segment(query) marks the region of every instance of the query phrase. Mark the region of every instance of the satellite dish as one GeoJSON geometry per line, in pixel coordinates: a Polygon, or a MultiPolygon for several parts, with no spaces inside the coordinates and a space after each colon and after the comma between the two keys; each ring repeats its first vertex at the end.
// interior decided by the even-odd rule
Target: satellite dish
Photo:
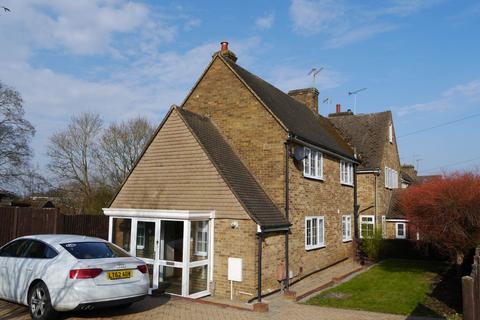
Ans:
{"type": "Polygon", "coordinates": [[[294,159],[299,162],[304,160],[306,157],[304,150],[304,148],[300,146],[296,146],[298,147],[295,147],[293,157],[294,155],[294,159]]]}

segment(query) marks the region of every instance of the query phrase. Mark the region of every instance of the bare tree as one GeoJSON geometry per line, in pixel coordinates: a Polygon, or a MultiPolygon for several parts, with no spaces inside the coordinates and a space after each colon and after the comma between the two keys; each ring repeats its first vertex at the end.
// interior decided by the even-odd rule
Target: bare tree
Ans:
{"type": "Polygon", "coordinates": [[[29,121],[24,118],[25,112],[23,108],[23,101],[19,93],[15,90],[6,86],[0,82],[0,183],[11,183],[23,174],[22,168],[28,167],[29,161],[32,155],[32,151],[29,144],[36,131],[29,121]]]}
{"type": "Polygon", "coordinates": [[[111,187],[115,189],[119,187],[130,171],[151,137],[154,131],[154,127],[150,124],[146,118],[138,117],[130,120],[111,124],[105,131],[101,139],[98,157],[101,170],[105,182],[111,187]]]}
{"type": "Polygon", "coordinates": [[[47,147],[47,154],[50,159],[48,166],[51,172],[59,179],[61,183],[68,185],[77,185],[84,199],[90,198],[94,191],[95,175],[95,156],[97,152],[98,142],[102,127],[102,121],[98,114],[88,113],[83,113],[78,116],[73,116],[69,125],[65,130],[56,133],[50,137],[49,145],[47,147]]]}

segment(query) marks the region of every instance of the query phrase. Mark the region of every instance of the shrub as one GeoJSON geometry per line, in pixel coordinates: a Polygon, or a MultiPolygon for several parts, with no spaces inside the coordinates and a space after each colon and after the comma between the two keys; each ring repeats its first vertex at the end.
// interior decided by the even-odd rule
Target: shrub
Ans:
{"type": "Polygon", "coordinates": [[[370,237],[366,237],[361,240],[360,246],[361,252],[363,257],[371,261],[377,261],[381,258],[385,244],[385,241],[382,236],[382,232],[380,228],[376,228],[374,234],[370,237]]]}

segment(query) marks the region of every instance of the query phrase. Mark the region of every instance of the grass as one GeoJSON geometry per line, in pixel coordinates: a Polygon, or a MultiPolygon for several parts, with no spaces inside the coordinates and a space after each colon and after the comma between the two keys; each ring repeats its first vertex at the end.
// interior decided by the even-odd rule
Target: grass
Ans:
{"type": "Polygon", "coordinates": [[[446,269],[446,265],[436,262],[391,259],[383,261],[369,270],[338,286],[323,292],[307,301],[306,304],[351,309],[355,309],[372,311],[405,315],[439,317],[438,313],[426,306],[427,301],[432,290],[433,284],[446,269]]]}

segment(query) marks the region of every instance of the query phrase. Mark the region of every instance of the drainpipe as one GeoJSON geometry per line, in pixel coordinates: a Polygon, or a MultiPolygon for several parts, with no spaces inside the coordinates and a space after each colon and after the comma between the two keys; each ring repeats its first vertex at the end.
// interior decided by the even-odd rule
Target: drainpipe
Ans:
{"type": "Polygon", "coordinates": [[[262,300],[262,246],[263,234],[261,230],[257,235],[258,239],[258,272],[257,270],[258,276],[258,294],[257,294],[259,304],[262,300]]]}
{"type": "MultiPolygon", "coordinates": [[[[285,216],[288,223],[289,221],[289,155],[290,137],[285,143],[285,216]]],[[[286,292],[289,290],[289,228],[285,234],[285,282],[284,284],[286,292]]]]}
{"type": "MultiPolygon", "coordinates": [[[[353,207],[354,211],[354,232],[355,242],[357,246],[358,244],[359,235],[358,220],[358,213],[359,209],[357,193],[357,164],[354,164],[353,169],[354,173],[353,174],[354,182],[354,186],[353,190],[354,194],[354,203],[353,207]]],[[[357,253],[358,255],[358,249],[357,251],[356,249],[357,253]]]]}

